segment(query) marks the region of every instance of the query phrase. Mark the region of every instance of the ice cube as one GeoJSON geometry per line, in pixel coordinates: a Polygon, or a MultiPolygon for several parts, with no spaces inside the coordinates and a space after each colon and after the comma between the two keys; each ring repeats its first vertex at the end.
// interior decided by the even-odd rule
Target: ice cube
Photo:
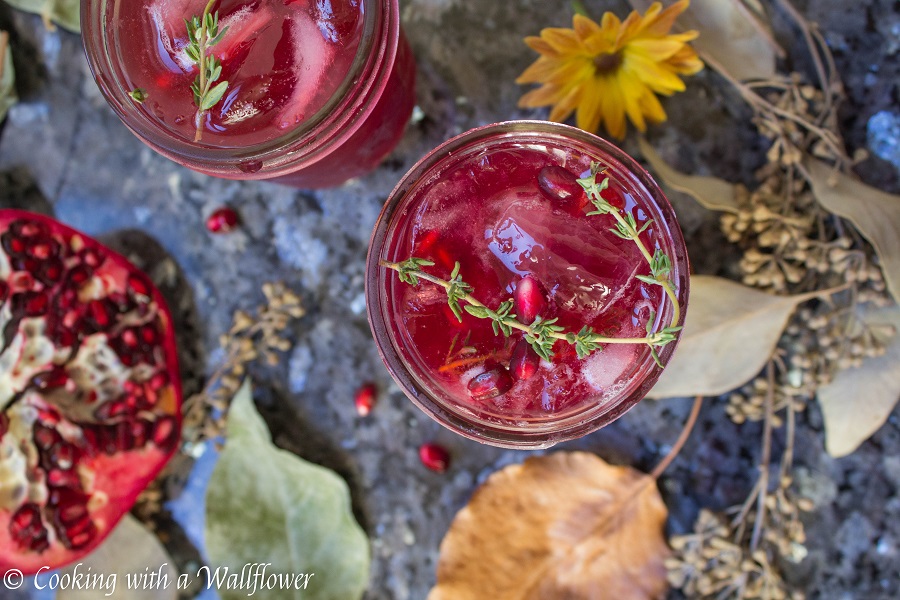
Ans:
{"type": "Polygon", "coordinates": [[[604,216],[577,217],[555,210],[537,194],[524,194],[519,190],[513,189],[503,193],[509,196],[500,203],[507,205],[485,234],[489,249],[505,269],[519,276],[531,274],[543,284],[560,309],[578,313],[584,322],[591,322],[622,297],[629,283],[643,263],[634,243],[621,240],[605,230],[596,231],[586,219],[608,218],[612,226],[612,218],[604,216]]]}
{"type": "Polygon", "coordinates": [[[317,93],[323,90],[329,91],[329,87],[324,85],[324,77],[334,58],[334,52],[322,35],[317,24],[307,12],[299,11],[291,18],[291,31],[294,38],[293,43],[295,72],[297,79],[293,94],[287,102],[278,122],[288,127],[299,124],[312,115],[310,113],[318,109],[321,103],[314,103],[317,93]]]}
{"type": "Polygon", "coordinates": [[[633,344],[606,344],[601,352],[595,352],[581,362],[582,378],[595,390],[606,395],[630,372],[637,357],[638,346],[633,344]]]}

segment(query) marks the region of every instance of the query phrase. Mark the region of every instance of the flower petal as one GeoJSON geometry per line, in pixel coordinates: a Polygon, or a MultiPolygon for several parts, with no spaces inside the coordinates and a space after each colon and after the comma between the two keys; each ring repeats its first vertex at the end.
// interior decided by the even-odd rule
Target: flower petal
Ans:
{"type": "Polygon", "coordinates": [[[655,62],[638,52],[630,52],[626,49],[623,67],[636,75],[640,80],[657,93],[668,95],[685,89],[685,84],[677,75],[660,63],[655,62]]]}
{"type": "Polygon", "coordinates": [[[564,54],[570,54],[582,52],[583,48],[574,31],[570,29],[562,28],[546,28],[541,31],[541,38],[557,51],[564,54]]]}
{"type": "Polygon", "coordinates": [[[581,101],[577,109],[576,118],[576,125],[583,130],[593,133],[597,132],[603,116],[601,104],[605,89],[595,85],[591,85],[586,87],[582,90],[581,101]]]}
{"type": "Polygon", "coordinates": [[[529,36],[524,39],[525,44],[529,46],[532,49],[543,55],[550,57],[557,57],[561,55],[557,50],[546,41],[540,37],[534,36],[529,36]]]}
{"type": "Polygon", "coordinates": [[[680,51],[684,46],[681,42],[673,41],[667,38],[657,39],[642,39],[630,41],[627,48],[638,50],[652,60],[659,62],[664,61],[670,58],[680,51]]]}
{"type": "Polygon", "coordinates": [[[604,87],[605,92],[601,98],[601,105],[605,126],[610,135],[618,139],[624,139],[626,131],[625,114],[625,102],[618,84],[613,84],[604,87]]]}
{"type": "Polygon", "coordinates": [[[582,41],[584,41],[594,36],[601,36],[604,30],[594,21],[588,17],[578,14],[573,17],[573,27],[576,34],[582,41]]]}
{"type": "Polygon", "coordinates": [[[548,118],[551,121],[560,122],[564,122],[581,103],[581,95],[584,89],[584,86],[572,86],[571,90],[560,100],[556,104],[551,111],[548,118]]]}
{"type": "Polygon", "coordinates": [[[555,104],[562,96],[560,88],[556,85],[548,84],[530,91],[522,96],[517,105],[522,108],[536,108],[555,104]]]}

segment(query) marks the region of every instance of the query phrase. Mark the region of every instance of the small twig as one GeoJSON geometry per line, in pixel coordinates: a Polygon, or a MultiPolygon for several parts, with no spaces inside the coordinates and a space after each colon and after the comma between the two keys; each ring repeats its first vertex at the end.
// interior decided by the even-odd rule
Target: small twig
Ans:
{"type": "Polygon", "coordinates": [[[702,405],[703,395],[696,396],[687,420],[674,444],[663,460],[659,462],[650,474],[650,479],[657,480],[670,465],[681,451],[689,437],[696,422],[702,405]]]}
{"type": "Polygon", "coordinates": [[[736,4],[738,11],[744,15],[747,20],[769,45],[778,58],[782,59],[786,57],[786,52],[777,42],[769,29],[763,24],[755,13],[748,8],[742,0],[731,0],[736,4]]]}
{"type": "Polygon", "coordinates": [[[8,50],[9,36],[8,32],[4,31],[0,31],[0,78],[2,78],[4,73],[5,65],[6,53],[8,50]]]}
{"type": "Polygon", "coordinates": [[[765,413],[763,432],[762,453],[759,466],[760,474],[760,487],[757,502],[757,511],[750,543],[750,549],[751,553],[757,549],[764,526],[766,511],[766,499],[768,495],[769,471],[769,463],[771,459],[772,430],[774,395],[774,365],[771,360],[767,365],[767,375],[768,387],[764,403],[765,413]]]}

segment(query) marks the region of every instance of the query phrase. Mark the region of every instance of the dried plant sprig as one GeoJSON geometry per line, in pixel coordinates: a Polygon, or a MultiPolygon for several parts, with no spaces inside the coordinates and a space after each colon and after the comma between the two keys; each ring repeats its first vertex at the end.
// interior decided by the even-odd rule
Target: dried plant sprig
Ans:
{"type": "Polygon", "coordinates": [[[201,17],[195,16],[185,22],[187,29],[189,42],[186,51],[188,56],[198,67],[199,72],[191,87],[195,104],[198,108],[196,116],[196,131],[194,141],[198,142],[202,139],[203,121],[206,113],[221,100],[228,86],[228,81],[224,81],[212,86],[221,77],[222,67],[221,63],[209,50],[223,38],[229,28],[219,29],[219,20],[218,11],[210,13],[215,0],[209,0],[201,17]]]}
{"type": "Polygon", "coordinates": [[[304,316],[306,312],[298,295],[281,283],[266,283],[261,287],[267,302],[253,314],[242,311],[235,312],[232,327],[219,341],[226,355],[202,390],[185,401],[184,442],[183,451],[189,453],[199,444],[208,440],[219,440],[224,436],[225,418],[230,400],[238,390],[249,364],[262,357],[271,366],[278,365],[280,353],[290,350],[292,345],[286,334],[290,322],[304,316]]]}

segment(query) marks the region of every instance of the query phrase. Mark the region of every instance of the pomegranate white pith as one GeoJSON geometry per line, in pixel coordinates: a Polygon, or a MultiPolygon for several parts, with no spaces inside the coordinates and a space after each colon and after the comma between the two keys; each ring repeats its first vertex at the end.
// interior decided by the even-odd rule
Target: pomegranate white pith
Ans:
{"type": "Polygon", "coordinates": [[[78,559],[100,543],[173,454],[180,435],[181,394],[170,314],[149,279],[123,258],[89,238],[49,218],[13,210],[0,210],[0,421],[0,570],[15,568],[29,574],[43,567],[55,568],[78,559]]]}

